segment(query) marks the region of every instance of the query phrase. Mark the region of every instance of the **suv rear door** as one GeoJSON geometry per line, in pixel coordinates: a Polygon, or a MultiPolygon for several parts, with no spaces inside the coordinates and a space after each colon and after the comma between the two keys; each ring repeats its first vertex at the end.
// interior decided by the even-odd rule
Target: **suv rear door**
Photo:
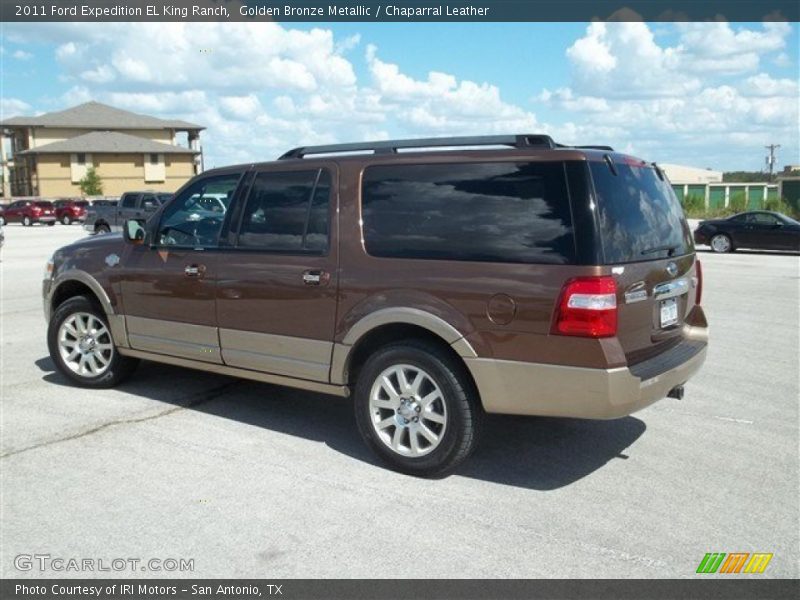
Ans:
{"type": "Polygon", "coordinates": [[[310,165],[304,164],[288,166],[272,165],[257,169],[250,174],[245,197],[237,202],[225,257],[219,271],[217,290],[217,309],[222,358],[226,365],[315,381],[328,382],[332,350],[336,303],[338,251],[335,234],[338,172],[334,163],[310,165]]]}
{"type": "Polygon", "coordinates": [[[651,357],[680,342],[683,324],[694,306],[696,279],[695,254],[690,230],[682,209],[665,176],[651,164],[629,157],[617,155],[606,160],[590,161],[589,166],[593,182],[597,224],[605,265],[611,265],[618,284],[618,338],[629,365],[651,357]]]}

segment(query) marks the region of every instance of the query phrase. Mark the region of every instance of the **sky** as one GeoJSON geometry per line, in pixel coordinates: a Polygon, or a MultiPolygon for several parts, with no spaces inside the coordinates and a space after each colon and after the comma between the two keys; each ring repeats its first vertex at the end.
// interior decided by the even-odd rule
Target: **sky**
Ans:
{"type": "Polygon", "coordinates": [[[477,24],[378,23],[284,24],[266,23],[75,23],[3,24],[0,33],[0,110],[2,118],[51,112],[92,100],[159,117],[179,118],[206,126],[202,139],[206,168],[234,163],[271,160],[293,146],[387,138],[505,133],[547,133],[563,144],[605,144],[650,160],[723,170],[763,170],[766,144],[780,144],[776,165],[800,164],[800,94],[798,87],[800,48],[797,23],[651,23],[633,22],[477,24]]]}

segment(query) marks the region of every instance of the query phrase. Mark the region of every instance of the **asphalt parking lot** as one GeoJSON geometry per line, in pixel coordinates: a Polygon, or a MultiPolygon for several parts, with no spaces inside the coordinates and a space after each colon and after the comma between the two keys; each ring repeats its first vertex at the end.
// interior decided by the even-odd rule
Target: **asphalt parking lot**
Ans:
{"type": "Polygon", "coordinates": [[[0,577],[86,576],[92,573],[20,571],[13,564],[17,554],[44,554],[65,558],[194,559],[194,572],[93,573],[100,576],[287,577],[537,577],[662,578],[691,577],[706,552],[767,552],[775,554],[763,577],[800,576],[800,517],[798,377],[800,257],[760,253],[702,254],[705,277],[704,303],[711,325],[712,342],[704,369],[688,386],[684,401],[666,400],[628,418],[604,422],[534,418],[492,417],[477,453],[453,476],[433,481],[402,476],[377,465],[358,437],[349,401],[145,362],[131,381],[115,390],[88,391],[72,387],[55,371],[47,353],[40,297],[42,269],[52,250],[84,235],[79,226],[21,228],[7,225],[2,261],[0,400],[2,508],[0,577]]]}

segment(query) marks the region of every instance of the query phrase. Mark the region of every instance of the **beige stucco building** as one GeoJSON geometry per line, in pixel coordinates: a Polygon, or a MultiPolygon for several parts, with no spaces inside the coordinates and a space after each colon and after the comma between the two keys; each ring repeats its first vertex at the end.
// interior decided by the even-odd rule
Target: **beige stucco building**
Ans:
{"type": "Polygon", "coordinates": [[[89,102],[66,110],[33,117],[13,117],[0,122],[0,145],[3,174],[3,196],[38,196],[48,198],[81,196],[79,183],[92,165],[102,181],[104,195],[119,195],[126,191],[148,189],[173,192],[203,168],[199,136],[204,127],[180,120],[167,120],[134,113],[95,102],[89,102]],[[179,145],[178,139],[184,132],[186,145],[179,145]]]}

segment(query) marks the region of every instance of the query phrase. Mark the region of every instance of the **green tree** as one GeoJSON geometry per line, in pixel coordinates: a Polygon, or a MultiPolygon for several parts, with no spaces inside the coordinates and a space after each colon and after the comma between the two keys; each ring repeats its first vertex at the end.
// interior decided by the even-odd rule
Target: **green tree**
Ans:
{"type": "Polygon", "coordinates": [[[101,178],[97,173],[95,167],[88,168],[84,177],[79,182],[80,189],[84,195],[91,196],[101,195],[103,192],[103,186],[101,178]]]}

